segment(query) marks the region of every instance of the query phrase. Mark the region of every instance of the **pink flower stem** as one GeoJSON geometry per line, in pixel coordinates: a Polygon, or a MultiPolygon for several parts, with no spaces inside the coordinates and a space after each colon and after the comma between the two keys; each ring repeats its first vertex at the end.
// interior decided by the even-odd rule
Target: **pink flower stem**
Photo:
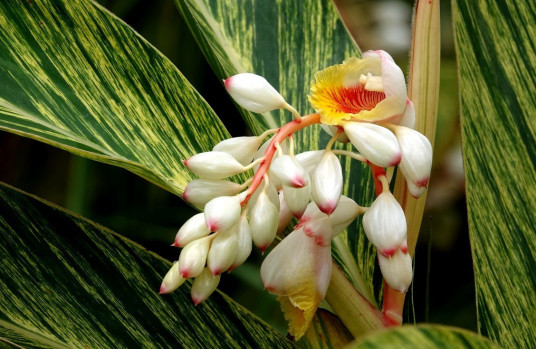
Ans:
{"type": "MultiPolygon", "coordinates": [[[[405,293],[402,293],[392,288],[384,281],[383,284],[383,293],[382,312],[384,319],[384,323],[388,326],[397,326],[402,324],[402,315],[405,297],[405,293]]],[[[375,187],[376,196],[381,195],[383,188],[380,178],[381,176],[385,176],[385,172],[384,168],[379,167],[373,164],[369,163],[373,175],[375,187]]]]}
{"type": "Polygon", "coordinates": [[[261,183],[270,166],[272,160],[278,145],[295,132],[311,125],[320,123],[320,115],[315,113],[304,116],[299,119],[297,118],[281,127],[277,132],[273,138],[264,155],[264,159],[256,172],[250,185],[246,192],[247,193],[246,197],[242,200],[241,205],[245,206],[249,200],[261,183]]]}

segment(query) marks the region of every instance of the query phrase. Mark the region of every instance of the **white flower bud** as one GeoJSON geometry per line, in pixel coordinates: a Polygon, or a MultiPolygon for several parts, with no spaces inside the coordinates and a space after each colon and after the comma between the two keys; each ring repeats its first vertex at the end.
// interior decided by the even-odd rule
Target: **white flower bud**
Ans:
{"type": "Polygon", "coordinates": [[[254,205],[261,192],[265,192],[272,203],[278,210],[280,206],[280,200],[278,192],[276,188],[274,187],[272,178],[271,177],[267,186],[265,179],[263,180],[255,192],[252,196],[249,201],[249,212],[254,205]]]}
{"type": "Polygon", "coordinates": [[[262,141],[262,138],[254,136],[249,137],[235,137],[227,139],[221,142],[214,146],[213,151],[225,152],[231,155],[239,162],[244,166],[248,164],[253,160],[254,156],[258,149],[262,141]]]}
{"type": "Polygon", "coordinates": [[[235,260],[238,248],[238,236],[237,238],[238,225],[232,229],[224,232],[220,232],[212,242],[207,259],[207,266],[213,275],[218,275],[229,268],[235,260]]]}
{"type": "Polygon", "coordinates": [[[185,222],[179,230],[175,238],[174,246],[179,247],[183,247],[195,240],[209,235],[210,231],[206,224],[204,213],[198,213],[185,222]]]}
{"type": "Polygon", "coordinates": [[[332,213],[336,208],[341,195],[343,183],[342,169],[338,158],[332,151],[326,151],[311,178],[312,186],[312,198],[320,210],[328,215],[332,213]]]}
{"type": "Polygon", "coordinates": [[[241,213],[240,198],[237,196],[222,196],[211,200],[205,205],[204,212],[206,224],[210,231],[225,231],[231,229],[238,221],[241,213]]]}
{"type": "Polygon", "coordinates": [[[230,77],[224,81],[226,89],[233,99],[241,106],[247,110],[258,113],[263,113],[284,107],[286,103],[284,99],[268,82],[264,77],[249,73],[242,73],[230,77]]]}
{"type": "Polygon", "coordinates": [[[309,175],[311,178],[313,174],[321,160],[324,154],[325,150],[317,150],[315,151],[309,151],[297,154],[295,157],[300,163],[309,175]]]}
{"type": "Polygon", "coordinates": [[[295,158],[288,155],[282,155],[273,160],[270,169],[270,174],[276,176],[280,181],[283,186],[285,186],[297,188],[301,188],[308,184],[308,178],[307,174],[302,166],[295,158]]]}
{"type": "Polygon", "coordinates": [[[183,248],[179,257],[179,267],[180,275],[184,278],[190,278],[195,277],[200,274],[205,266],[208,253],[212,237],[208,235],[207,237],[196,240],[190,243],[183,248]]]}
{"type": "Polygon", "coordinates": [[[278,223],[277,234],[281,233],[287,226],[290,222],[293,217],[292,213],[288,207],[287,203],[286,203],[284,194],[281,190],[279,193],[280,204],[279,207],[279,214],[278,223]]]}
{"type": "Polygon", "coordinates": [[[216,180],[221,179],[242,173],[246,170],[243,165],[239,162],[231,155],[224,152],[213,151],[196,154],[183,162],[189,170],[198,176],[203,178],[216,180]]]}
{"type": "Polygon", "coordinates": [[[301,218],[306,208],[310,201],[312,188],[311,185],[307,185],[302,188],[295,188],[283,186],[284,199],[289,209],[296,218],[301,218]]]}
{"type": "Polygon", "coordinates": [[[432,164],[432,148],[431,144],[427,138],[419,132],[412,129],[400,126],[396,128],[395,133],[401,148],[402,154],[402,158],[399,167],[407,181],[410,192],[414,197],[419,197],[425,190],[429,180],[432,164]]]}
{"type": "Polygon", "coordinates": [[[413,275],[411,258],[407,252],[405,253],[398,249],[395,254],[390,257],[386,257],[381,254],[378,254],[379,265],[383,276],[385,280],[390,287],[401,292],[406,292],[411,283],[413,275]]]}
{"type": "Polygon", "coordinates": [[[229,271],[233,270],[239,266],[248,258],[251,253],[252,249],[252,236],[250,227],[246,216],[242,215],[239,222],[237,234],[237,252],[234,260],[232,264],[229,269],[229,271]]]}
{"type": "Polygon", "coordinates": [[[279,211],[272,202],[264,189],[259,195],[255,203],[250,211],[250,219],[249,221],[254,244],[263,252],[271,243],[275,237],[278,225],[279,211]]]}
{"type": "Polygon", "coordinates": [[[194,279],[191,290],[191,298],[195,305],[199,304],[208,298],[216,289],[219,283],[221,276],[219,275],[213,275],[207,267],[194,279]]]}
{"type": "Polygon", "coordinates": [[[407,228],[405,216],[403,210],[398,202],[390,192],[382,192],[376,199],[371,206],[363,216],[363,226],[366,234],[371,243],[376,246],[379,252],[386,256],[393,255],[399,248],[406,239],[407,233],[407,228]]]}
{"type": "Polygon", "coordinates": [[[241,185],[230,181],[220,180],[194,179],[188,183],[182,195],[187,202],[201,209],[211,200],[220,196],[230,196],[235,195],[242,189],[241,185]]]}
{"type": "Polygon", "coordinates": [[[179,270],[179,265],[176,261],[165,276],[160,287],[159,294],[167,294],[172,292],[182,285],[186,279],[181,276],[179,270]]]}
{"type": "Polygon", "coordinates": [[[343,195],[342,194],[338,205],[334,212],[328,217],[332,225],[333,233],[336,235],[342,231],[358,216],[359,212],[359,205],[353,200],[343,195]]]}
{"type": "Polygon", "coordinates": [[[374,164],[381,167],[389,167],[397,165],[401,159],[401,151],[397,140],[393,133],[381,126],[372,123],[352,122],[347,122],[344,126],[344,130],[357,150],[369,161],[374,164]]]}

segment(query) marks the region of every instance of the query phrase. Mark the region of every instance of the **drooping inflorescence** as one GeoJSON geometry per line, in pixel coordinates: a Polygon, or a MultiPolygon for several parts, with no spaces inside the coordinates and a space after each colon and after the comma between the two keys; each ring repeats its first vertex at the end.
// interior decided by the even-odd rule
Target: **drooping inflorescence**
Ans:
{"type": "Polygon", "coordinates": [[[403,73],[385,51],[367,51],[362,59],[352,58],[339,65],[330,67],[316,74],[309,99],[317,113],[301,117],[263,77],[247,73],[235,75],[225,80],[225,86],[232,97],[241,107],[254,112],[266,112],[281,108],[289,110],[296,119],[276,130],[268,130],[260,136],[230,138],[216,144],[212,151],[198,154],[184,161],[187,168],[198,177],[187,185],[183,194],[184,199],[203,211],[188,220],[178,231],[173,246],[182,247],[179,259],[172,267],[163,280],[160,293],[169,293],[177,288],[188,278],[194,278],[191,293],[195,305],[202,302],[216,289],[222,272],[236,268],[246,260],[254,245],[264,252],[295,216],[299,221],[293,230],[268,254],[260,270],[265,289],[277,295],[289,324],[289,331],[297,340],[304,334],[328,288],[331,274],[331,241],[359,215],[363,214],[363,227],[370,242],[377,248],[379,264],[385,280],[394,289],[405,292],[411,283],[412,267],[406,241],[407,227],[403,209],[390,191],[385,169],[396,165],[406,179],[409,191],[418,198],[427,187],[432,161],[432,146],[425,136],[412,129],[415,119],[415,110],[407,95],[403,73]],[[338,156],[347,156],[375,167],[376,180],[381,186],[381,191],[370,207],[362,207],[352,199],[343,195],[343,173],[338,156]],[[295,153],[292,134],[313,124],[320,124],[333,137],[324,149],[295,153]],[[351,141],[358,153],[331,149],[335,141],[351,141]],[[251,171],[255,174],[243,183],[235,183],[226,178],[251,171]]]}

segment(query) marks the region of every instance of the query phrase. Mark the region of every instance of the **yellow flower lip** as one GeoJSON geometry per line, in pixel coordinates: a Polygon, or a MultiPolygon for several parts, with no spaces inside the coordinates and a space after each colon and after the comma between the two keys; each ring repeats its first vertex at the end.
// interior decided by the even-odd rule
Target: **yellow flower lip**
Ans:
{"type": "Polygon", "coordinates": [[[315,74],[315,80],[312,84],[309,99],[314,108],[321,116],[321,122],[328,125],[339,125],[344,121],[380,122],[401,115],[404,111],[407,94],[403,73],[386,52],[382,51],[368,51],[363,54],[363,58],[351,58],[340,64],[329,67],[315,74]]]}

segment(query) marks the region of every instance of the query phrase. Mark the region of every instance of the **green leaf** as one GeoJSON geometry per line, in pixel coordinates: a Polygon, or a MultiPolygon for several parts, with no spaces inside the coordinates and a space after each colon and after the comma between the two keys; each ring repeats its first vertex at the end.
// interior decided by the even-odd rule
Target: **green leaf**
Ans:
{"type": "Polygon", "coordinates": [[[293,346],[291,342],[218,291],[196,308],[189,298],[189,282],[170,295],[158,295],[160,281],[172,264],[130,241],[100,226],[10,188],[0,185],[0,231],[2,235],[0,281],[0,342],[14,343],[25,347],[48,348],[98,348],[202,348],[224,346],[237,348],[267,346],[276,348],[293,346]]]}
{"type": "Polygon", "coordinates": [[[191,177],[181,162],[195,153],[208,150],[218,141],[229,135],[212,110],[174,66],[154,48],[124,23],[93,2],[81,0],[45,0],[41,1],[0,1],[0,129],[36,139],[91,159],[122,167],[141,176],[178,195],[191,177]]]}
{"type": "MultiPolygon", "coordinates": [[[[318,71],[335,64],[339,64],[349,57],[360,56],[360,52],[350,38],[331,0],[288,1],[265,0],[261,1],[247,0],[196,1],[190,0],[175,0],[177,5],[216,74],[223,79],[240,72],[251,72],[265,77],[297,111],[304,115],[314,112],[307,98],[314,75],[318,71]]],[[[371,285],[374,271],[375,251],[366,238],[360,223],[356,220],[349,229],[349,233],[343,236],[354,258],[347,258],[347,251],[334,251],[335,258],[356,286],[366,284],[371,285]],[[359,282],[359,271],[364,275],[366,283],[359,282]]],[[[345,177],[344,193],[363,205],[370,205],[375,195],[369,168],[343,157],[341,161],[345,177]]],[[[276,128],[292,120],[293,116],[287,110],[261,114],[250,113],[239,108],[251,130],[258,135],[267,128],[276,128]]],[[[297,152],[324,148],[330,137],[318,126],[312,126],[293,135],[297,152]]],[[[367,289],[361,293],[370,294],[367,289]]],[[[344,149],[352,149],[347,144],[344,149]]]]}
{"type": "Polygon", "coordinates": [[[536,298],[533,293],[536,288],[536,212],[534,208],[536,197],[535,165],[536,151],[534,114],[536,116],[536,97],[534,72],[536,68],[533,28],[535,9],[533,2],[479,1],[457,0],[452,3],[457,49],[459,74],[463,147],[470,235],[474,261],[479,331],[507,348],[534,348],[536,344],[536,332],[533,327],[536,322],[536,298]]]}
{"type": "Polygon", "coordinates": [[[445,326],[433,325],[422,325],[420,326],[405,326],[377,333],[370,336],[363,340],[348,346],[346,348],[359,349],[373,348],[390,349],[415,349],[419,348],[426,349],[438,349],[447,348],[451,349],[458,348],[465,348],[484,349],[499,348],[498,346],[486,338],[465,330],[445,326]]]}

